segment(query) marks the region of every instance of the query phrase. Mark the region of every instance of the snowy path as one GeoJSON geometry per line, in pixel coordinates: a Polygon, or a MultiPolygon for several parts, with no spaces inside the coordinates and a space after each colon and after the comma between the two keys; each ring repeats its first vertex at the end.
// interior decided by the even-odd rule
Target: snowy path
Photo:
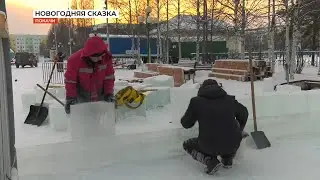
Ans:
{"type": "MultiPolygon", "coordinates": [[[[245,142],[236,159],[234,167],[228,170],[223,169],[213,178],[224,180],[232,179],[247,180],[268,180],[272,179],[279,180],[299,180],[306,178],[309,180],[316,180],[320,178],[320,174],[317,172],[320,159],[320,137],[301,137],[288,140],[279,140],[273,143],[273,148],[260,151],[247,147],[251,145],[250,138],[245,142]]],[[[188,155],[183,156],[178,156],[159,159],[148,159],[132,162],[128,162],[124,164],[116,164],[91,170],[82,171],[78,173],[35,176],[25,176],[20,180],[33,180],[42,179],[51,180],[55,179],[72,180],[90,180],[110,178],[115,180],[148,179],[160,180],[165,179],[171,180],[184,179],[188,180],[201,179],[212,179],[212,176],[208,176],[203,173],[203,166],[192,160],[188,155]]]]}

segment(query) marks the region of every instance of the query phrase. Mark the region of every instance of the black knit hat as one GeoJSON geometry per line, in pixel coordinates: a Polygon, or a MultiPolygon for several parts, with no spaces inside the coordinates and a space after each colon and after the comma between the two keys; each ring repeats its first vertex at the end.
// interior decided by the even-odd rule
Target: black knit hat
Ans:
{"type": "Polygon", "coordinates": [[[206,79],[202,84],[202,86],[214,85],[218,85],[217,81],[213,79],[206,79]]]}

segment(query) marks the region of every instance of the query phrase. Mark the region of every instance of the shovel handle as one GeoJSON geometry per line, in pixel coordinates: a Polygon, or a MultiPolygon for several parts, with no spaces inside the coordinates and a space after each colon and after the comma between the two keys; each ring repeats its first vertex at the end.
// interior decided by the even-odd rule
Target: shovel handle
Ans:
{"type": "Polygon", "coordinates": [[[65,106],[65,104],[57,98],[51,93],[42,87],[41,85],[37,84],[36,85],[44,91],[53,98],[59,103],[63,106],[65,106]]]}

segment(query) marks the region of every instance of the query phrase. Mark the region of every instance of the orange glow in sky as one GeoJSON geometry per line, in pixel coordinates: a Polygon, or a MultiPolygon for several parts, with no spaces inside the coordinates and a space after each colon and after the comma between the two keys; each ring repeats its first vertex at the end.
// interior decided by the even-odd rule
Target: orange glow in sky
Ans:
{"type": "MultiPolygon", "coordinates": [[[[71,4],[71,0],[6,0],[6,6],[8,14],[8,20],[9,30],[11,34],[46,34],[48,30],[50,25],[44,24],[33,24],[32,14],[32,10],[41,9],[59,9],[63,10],[68,9],[68,5],[71,4]]],[[[95,0],[95,9],[102,9],[104,2],[103,0],[95,0]]],[[[95,19],[97,24],[106,22],[102,19],[101,19],[95,19]]]]}

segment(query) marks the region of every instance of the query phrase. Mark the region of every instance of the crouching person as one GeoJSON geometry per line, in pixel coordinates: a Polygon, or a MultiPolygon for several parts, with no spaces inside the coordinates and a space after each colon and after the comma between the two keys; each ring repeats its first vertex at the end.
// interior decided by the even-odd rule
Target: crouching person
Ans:
{"type": "Polygon", "coordinates": [[[235,100],[235,97],[227,95],[227,94],[218,84],[215,80],[209,79],[204,81],[198,92],[197,96],[192,98],[186,112],[185,113],[181,120],[182,126],[187,129],[193,127],[197,120],[198,121],[199,127],[199,133],[198,138],[193,138],[188,140],[183,143],[183,147],[187,153],[188,153],[196,160],[206,165],[206,173],[213,174],[222,166],[229,169],[232,165],[233,159],[240,145],[242,138],[242,132],[245,126],[248,116],[247,108],[235,100]],[[221,163],[216,157],[221,156],[221,163]]]}
{"type": "Polygon", "coordinates": [[[76,52],[69,57],[67,64],[67,69],[65,73],[65,78],[66,100],[65,110],[68,115],[70,112],[70,106],[79,103],[100,101],[114,102],[114,97],[113,93],[115,76],[114,78],[114,70],[112,64],[112,57],[110,53],[107,49],[107,46],[101,38],[97,36],[89,38],[82,49],[76,52]]]}

